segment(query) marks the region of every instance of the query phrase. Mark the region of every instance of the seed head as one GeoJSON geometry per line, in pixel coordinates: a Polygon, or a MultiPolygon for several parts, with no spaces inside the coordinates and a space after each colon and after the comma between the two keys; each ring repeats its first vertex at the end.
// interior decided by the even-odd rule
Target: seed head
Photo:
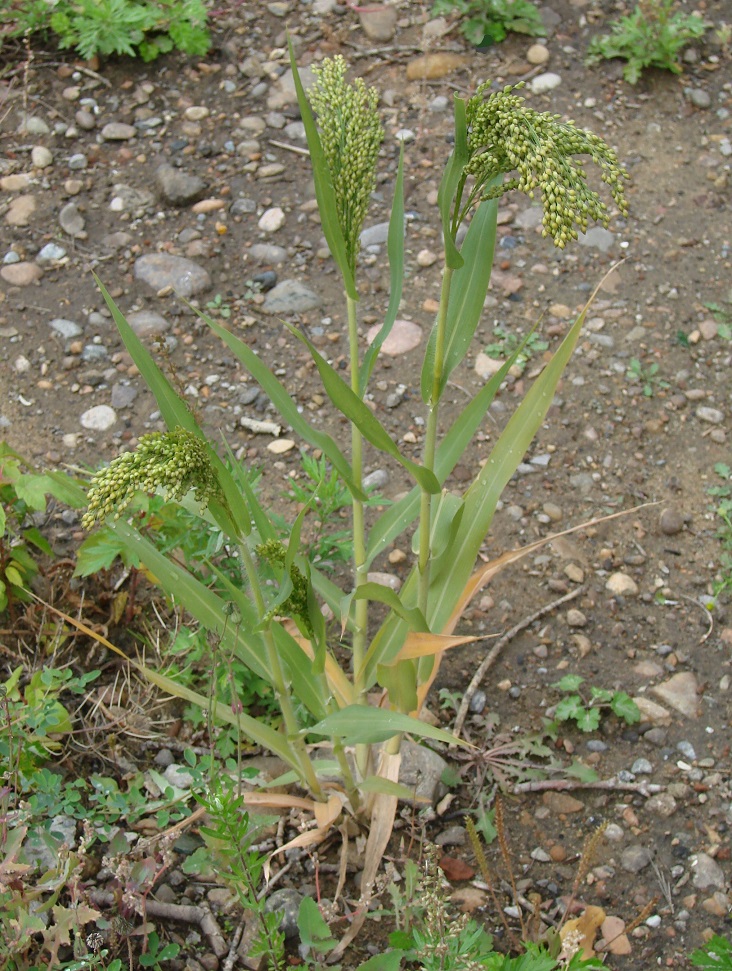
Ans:
{"type": "Polygon", "coordinates": [[[531,197],[538,188],[541,192],[543,208],[543,236],[551,236],[557,247],[564,248],[568,240],[577,238],[579,232],[586,232],[590,220],[607,227],[610,213],[600,198],[586,183],[586,173],[576,156],[588,155],[600,167],[602,180],[609,188],[613,199],[623,216],[628,212],[623,186],[628,174],[620,164],[617,155],[601,138],[590,131],[579,129],[571,122],[560,122],[560,116],[538,112],[526,106],[523,98],[512,93],[512,85],[484,97],[490,82],[485,82],[467,105],[468,144],[471,155],[466,171],[474,177],[478,185],[484,185],[497,175],[518,173],[502,184],[484,190],[482,198],[496,198],[515,188],[531,197]]]}
{"type": "Polygon", "coordinates": [[[313,69],[315,81],[310,93],[310,100],[318,119],[321,141],[328,165],[335,194],[339,224],[345,241],[348,261],[353,271],[360,244],[359,239],[374,184],[379,149],[384,135],[377,111],[378,93],[375,88],[367,88],[362,79],[358,78],[350,85],[346,80],[347,62],[340,56],[325,59],[320,67],[313,69]]]}
{"type": "Polygon", "coordinates": [[[138,492],[154,493],[159,487],[167,499],[181,500],[192,489],[198,502],[204,507],[212,500],[222,500],[221,488],[211,465],[206,444],[194,434],[179,427],[170,432],[149,434],[142,437],[135,451],[124,453],[94,475],[87,494],[88,508],[82,519],[82,527],[89,529],[109,516],[118,519],[138,492]]]}

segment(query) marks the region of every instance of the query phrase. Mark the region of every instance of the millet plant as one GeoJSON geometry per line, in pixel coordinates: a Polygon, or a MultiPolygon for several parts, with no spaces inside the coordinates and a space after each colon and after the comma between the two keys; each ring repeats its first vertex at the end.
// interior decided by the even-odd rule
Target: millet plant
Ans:
{"type": "MultiPolygon", "coordinates": [[[[455,98],[455,143],[443,175],[437,199],[445,254],[439,308],[426,349],[419,382],[426,426],[420,461],[409,458],[364,401],[381,348],[396,319],[405,281],[403,159],[400,155],[389,227],[390,298],[378,335],[366,350],[360,345],[358,330],[358,245],[373,188],[383,132],[377,111],[377,94],[358,79],[349,84],[342,58],[326,59],[318,69],[308,101],[291,54],[299,105],[306,131],[323,231],[342,279],[346,303],[350,370],[346,381],[300,330],[283,324],[307,348],[333,406],[351,425],[350,454],[304,418],[289,392],[246,343],[212,319],[199,314],[261,386],[294,434],[323,453],[351,493],[353,554],[351,578],[342,589],[301,554],[299,539],[307,507],[295,518],[286,544],[254,491],[237,484],[184,401],[152,359],[102,286],[102,291],[132,357],[154,393],[169,431],[143,436],[135,452],[118,457],[92,479],[85,527],[113,516],[122,539],[164,588],[220,640],[221,644],[272,685],[283,716],[280,729],[219,704],[216,714],[291,766],[290,779],[309,792],[318,827],[294,841],[316,843],[344,811],[364,818],[371,826],[361,893],[367,898],[392,827],[398,796],[412,797],[399,782],[400,744],[403,734],[454,742],[450,735],[417,719],[444,651],[473,639],[453,634],[465,606],[507,559],[474,567],[503,490],[541,426],[562,373],[578,340],[585,308],[514,413],[471,485],[461,494],[445,487],[447,478],[464,455],[516,357],[512,355],[446,429],[440,423],[440,406],[450,377],[465,358],[479,322],[491,276],[499,199],[513,191],[542,196],[544,232],[561,250],[593,221],[607,225],[611,216],[604,201],[588,186],[580,155],[594,160],[619,212],[625,214],[624,173],[615,154],[598,136],[528,107],[513,87],[495,91],[483,83],[470,99],[455,98]],[[124,507],[136,489],[154,489],[198,503],[199,514],[217,525],[240,553],[241,583],[222,577],[225,596],[212,591],[159,552],[124,519],[124,507]],[[398,462],[413,483],[409,491],[365,525],[364,453],[367,447],[398,462]],[[415,562],[399,593],[368,579],[374,560],[403,535],[411,536],[415,562]],[[308,742],[322,736],[331,740],[331,756],[314,758],[308,742]],[[378,708],[367,703],[375,689],[383,696],[378,708]],[[384,619],[375,628],[371,608],[376,605],[384,619]],[[338,647],[347,647],[350,663],[342,664],[338,647]],[[336,617],[337,631],[328,630],[327,614],[336,617]]],[[[166,689],[206,706],[207,699],[148,669],[146,675],[166,689]]]]}

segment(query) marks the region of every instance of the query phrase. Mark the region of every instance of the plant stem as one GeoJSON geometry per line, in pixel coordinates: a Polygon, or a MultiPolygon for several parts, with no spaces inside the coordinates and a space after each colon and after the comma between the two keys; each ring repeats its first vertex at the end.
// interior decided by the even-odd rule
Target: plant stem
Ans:
{"type": "MultiPolygon", "coordinates": [[[[272,682],[283,717],[289,742],[295,756],[296,767],[303,781],[307,784],[314,796],[320,797],[323,793],[303,738],[300,735],[300,728],[286,681],[270,624],[262,631],[267,655],[268,666],[272,676],[272,682]]],[[[253,557],[246,543],[242,542],[240,546],[242,558],[256,607],[261,617],[266,613],[266,607],[253,557]]]]}
{"type": "MultiPolygon", "coordinates": [[[[439,402],[444,361],[446,324],[450,290],[454,270],[445,264],[442,281],[440,300],[436,325],[436,334],[432,381],[432,390],[428,411],[423,458],[423,466],[434,472],[438,422],[439,402]]],[[[431,554],[430,534],[431,530],[431,509],[432,495],[423,489],[421,495],[419,538],[419,557],[418,561],[419,579],[418,603],[421,611],[427,617],[431,554]]]]}
{"type": "MultiPolygon", "coordinates": [[[[352,655],[356,703],[363,703],[364,689],[362,669],[366,649],[368,618],[368,604],[366,600],[356,600],[354,610],[355,627],[352,642],[352,655]]],[[[366,556],[366,544],[363,502],[352,497],[354,582],[356,590],[367,581],[366,556]]],[[[351,390],[357,395],[361,395],[359,384],[359,357],[356,306],[356,301],[347,295],[348,328],[350,360],[351,390]]],[[[360,430],[352,422],[351,429],[351,461],[353,482],[359,489],[362,485],[363,471],[363,440],[360,430]]]]}

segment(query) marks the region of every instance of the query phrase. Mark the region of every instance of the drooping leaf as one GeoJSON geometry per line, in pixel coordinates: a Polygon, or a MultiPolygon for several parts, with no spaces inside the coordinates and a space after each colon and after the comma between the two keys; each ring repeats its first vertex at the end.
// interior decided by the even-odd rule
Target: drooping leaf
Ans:
{"type": "Polygon", "coordinates": [[[448,732],[402,713],[358,705],[352,705],[332,714],[308,729],[309,733],[327,736],[333,735],[342,738],[345,744],[355,744],[383,742],[402,732],[425,738],[430,738],[451,744],[466,744],[448,732]]]}

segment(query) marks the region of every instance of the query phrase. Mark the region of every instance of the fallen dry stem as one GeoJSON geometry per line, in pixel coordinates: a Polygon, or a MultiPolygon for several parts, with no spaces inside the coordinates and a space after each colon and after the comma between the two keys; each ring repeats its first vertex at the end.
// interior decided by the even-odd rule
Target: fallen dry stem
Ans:
{"type": "Polygon", "coordinates": [[[618,790],[636,792],[647,798],[665,790],[665,785],[644,782],[636,783],[629,782],[625,783],[613,778],[605,780],[586,781],[571,779],[536,780],[515,784],[512,791],[514,795],[529,792],[556,791],[571,791],[583,789],[618,790]]]}
{"type": "Polygon", "coordinates": [[[197,906],[168,903],[148,898],[145,904],[145,915],[192,924],[197,924],[208,939],[212,949],[218,958],[222,958],[229,950],[216,920],[210,910],[204,906],[197,906]]]}

